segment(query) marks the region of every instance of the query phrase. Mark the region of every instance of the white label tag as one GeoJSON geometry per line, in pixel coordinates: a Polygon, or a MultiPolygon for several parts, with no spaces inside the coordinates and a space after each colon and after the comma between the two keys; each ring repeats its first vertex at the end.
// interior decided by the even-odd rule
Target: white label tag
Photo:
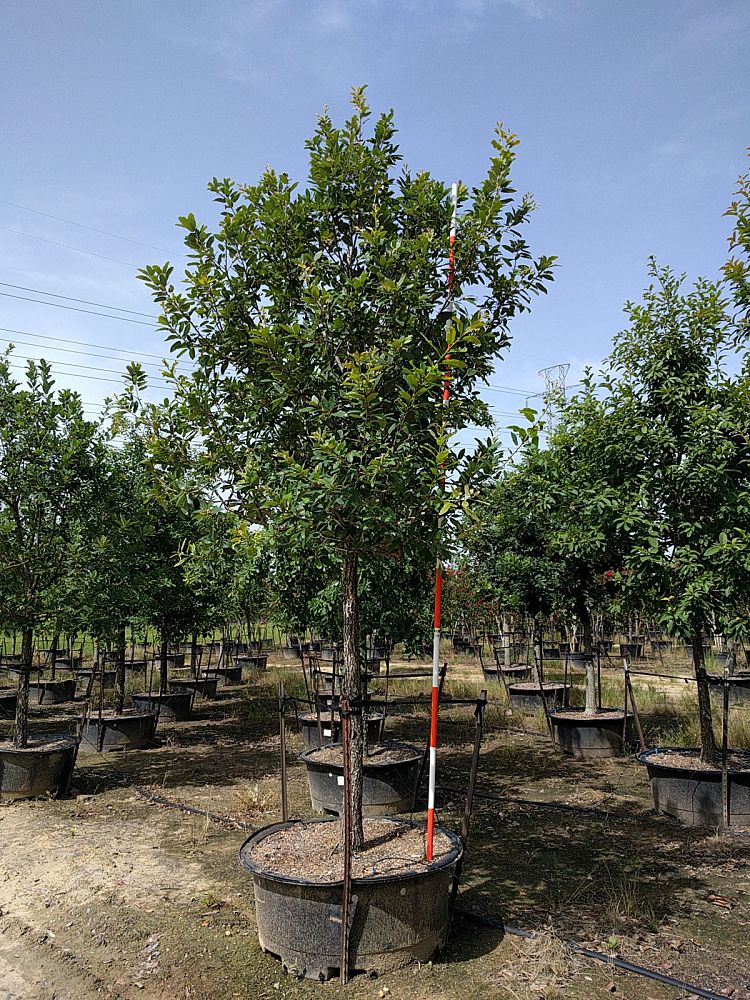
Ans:
{"type": "Polygon", "coordinates": [[[331,736],[332,734],[331,729],[325,729],[325,727],[322,731],[324,736],[331,736]]]}
{"type": "Polygon", "coordinates": [[[339,775],[338,777],[337,775],[337,783],[339,786],[343,786],[344,782],[344,777],[343,775],[339,775]]]}

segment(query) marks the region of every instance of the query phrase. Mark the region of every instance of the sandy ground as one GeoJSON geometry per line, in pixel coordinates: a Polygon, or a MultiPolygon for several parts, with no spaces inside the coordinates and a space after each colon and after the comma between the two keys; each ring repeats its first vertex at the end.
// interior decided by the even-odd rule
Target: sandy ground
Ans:
{"type": "MultiPolygon", "coordinates": [[[[644,772],[631,758],[589,765],[559,757],[533,722],[506,732],[490,721],[483,746],[478,791],[460,905],[543,933],[535,945],[458,917],[447,953],[430,966],[415,967],[374,980],[359,975],[344,992],[336,981],[321,986],[284,976],[277,962],[258,948],[251,883],[236,861],[245,834],[237,825],[259,826],[278,819],[278,741],[272,679],[223,700],[198,706],[191,722],[163,727],[160,748],[117,755],[81,754],[72,798],[0,807],[0,1000],[88,1000],[96,998],[171,1000],[330,996],[468,998],[626,997],[637,1000],[677,997],[673,989],[565,955],[560,940],[577,940],[742,1000],[750,996],[750,838],[720,838],[710,831],[687,831],[652,814],[644,772]],[[226,817],[224,823],[148,802],[134,787],[152,789],[170,800],[226,817]],[[565,805],[594,809],[578,813],[565,805]]],[[[441,728],[441,821],[458,828],[473,737],[471,710],[449,712],[441,728]]],[[[294,816],[310,815],[304,770],[294,761],[302,741],[291,735],[289,793],[294,816]]],[[[422,742],[426,719],[419,709],[389,720],[389,735],[422,742]]],[[[475,666],[467,665],[455,674],[463,685],[485,686],[475,666]]]]}

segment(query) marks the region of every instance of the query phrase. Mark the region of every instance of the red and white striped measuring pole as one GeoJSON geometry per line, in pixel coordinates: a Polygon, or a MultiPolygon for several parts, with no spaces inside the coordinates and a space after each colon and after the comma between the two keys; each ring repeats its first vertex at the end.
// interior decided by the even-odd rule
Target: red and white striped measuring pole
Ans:
{"type": "MultiPolygon", "coordinates": [[[[430,734],[429,753],[429,775],[426,844],[426,858],[428,862],[433,860],[433,838],[434,834],[438,715],[439,701],[441,619],[443,572],[439,551],[436,560],[432,678],[430,734]]],[[[449,243],[448,296],[450,310],[453,306],[455,267],[454,247],[456,236],[456,219],[458,186],[455,182],[452,186],[452,212],[449,243]]],[[[442,405],[446,407],[449,399],[450,391],[450,373],[447,365],[444,371],[442,405]]],[[[444,464],[441,468],[441,489],[445,487],[444,464]]],[[[439,516],[438,521],[438,539],[442,520],[439,516]]]]}

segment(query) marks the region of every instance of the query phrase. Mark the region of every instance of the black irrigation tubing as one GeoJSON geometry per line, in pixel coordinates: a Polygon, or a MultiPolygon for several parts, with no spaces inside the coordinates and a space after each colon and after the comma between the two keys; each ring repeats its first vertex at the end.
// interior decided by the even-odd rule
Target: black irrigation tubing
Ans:
{"type": "MultiPolygon", "coordinates": [[[[722,995],[634,963],[580,945],[574,942],[564,942],[564,947],[573,954],[604,963],[610,967],[634,974],[708,1000],[726,1000],[722,995]]],[[[536,939],[537,933],[508,925],[504,921],[487,917],[467,909],[460,908],[455,911],[465,918],[528,940],[536,939]]]]}
{"type": "Polygon", "coordinates": [[[258,828],[241,821],[177,802],[155,793],[138,785],[132,785],[133,790],[144,799],[160,806],[176,809],[186,814],[197,815],[207,818],[213,822],[223,826],[228,826],[252,833],[258,828]]]}

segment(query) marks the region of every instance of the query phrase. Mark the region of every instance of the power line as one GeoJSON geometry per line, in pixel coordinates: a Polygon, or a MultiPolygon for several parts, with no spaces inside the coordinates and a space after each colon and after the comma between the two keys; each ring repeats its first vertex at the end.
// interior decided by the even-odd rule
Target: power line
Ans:
{"type": "Polygon", "coordinates": [[[133,324],[146,326],[155,330],[155,322],[150,323],[143,320],[132,319],[128,317],[118,316],[108,313],[67,305],[63,303],[49,302],[43,300],[7,292],[0,291],[0,295],[6,297],[44,305],[49,307],[53,307],[81,313],[99,316],[133,324]]]}
{"type": "Polygon", "coordinates": [[[133,268],[138,268],[141,266],[131,262],[101,254],[64,243],[52,240],[48,238],[26,233],[4,226],[0,226],[0,230],[22,237],[43,242],[58,247],[67,249],[76,252],[133,268]]]}
{"type": "MultiPolygon", "coordinates": [[[[116,369],[102,368],[95,366],[86,366],[60,361],[50,362],[53,369],[63,367],[76,369],[74,372],[68,372],[62,371],[60,374],[78,377],[86,377],[80,373],[77,369],[82,369],[85,371],[96,371],[119,375],[125,374],[116,369]]],[[[163,387],[172,388],[167,382],[161,379],[149,378],[149,384],[156,384],[163,387]]],[[[47,359],[35,357],[31,357],[27,355],[25,360],[33,361],[38,363],[47,359]]],[[[109,381],[116,381],[120,385],[120,380],[106,380],[109,381]]]]}
{"type": "Polygon", "coordinates": [[[0,281],[1,286],[13,288],[17,290],[25,291],[84,304],[146,317],[157,321],[158,317],[144,312],[92,301],[48,291],[18,285],[6,282],[0,281]]]}
{"type": "MultiPolygon", "coordinates": [[[[141,351],[134,352],[124,349],[119,349],[110,345],[100,344],[88,342],[81,342],[67,338],[53,337],[55,336],[8,328],[0,327],[0,332],[32,337],[43,340],[50,340],[62,343],[74,344],[78,346],[91,347],[103,350],[114,350],[123,353],[129,353],[136,354],[140,357],[147,357],[159,360],[164,360],[162,356],[141,351]]],[[[178,363],[185,364],[183,361],[178,363]]]]}
{"type": "MultiPolygon", "coordinates": [[[[106,354],[91,354],[90,352],[68,348],[47,345],[20,340],[16,338],[12,339],[5,337],[0,337],[0,342],[22,346],[30,346],[43,349],[48,349],[57,352],[71,353],[93,358],[98,358],[126,363],[128,359],[106,354]]],[[[161,368],[161,366],[155,362],[151,362],[141,361],[140,364],[150,367],[161,368]]]]}
{"type": "Polygon", "coordinates": [[[105,236],[163,252],[180,256],[187,256],[186,254],[141,241],[103,230],[72,220],[15,203],[0,199],[0,204],[8,206],[40,216],[54,220],[105,236]]]}

